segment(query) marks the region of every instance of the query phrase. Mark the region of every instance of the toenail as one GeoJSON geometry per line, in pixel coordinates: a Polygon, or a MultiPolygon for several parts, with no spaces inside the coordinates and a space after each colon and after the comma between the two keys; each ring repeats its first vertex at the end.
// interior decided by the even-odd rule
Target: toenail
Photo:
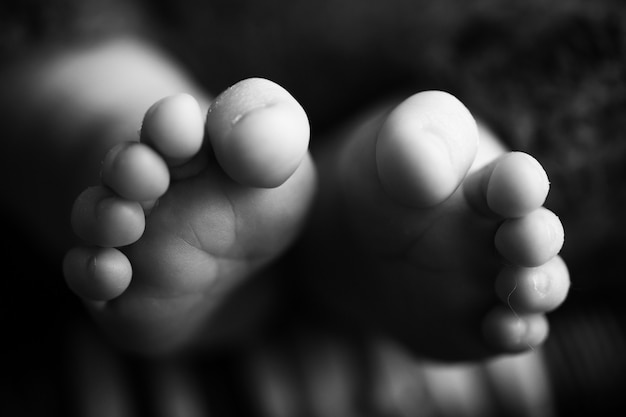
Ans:
{"type": "Polygon", "coordinates": [[[520,345],[527,335],[528,333],[528,325],[525,320],[518,317],[514,327],[515,330],[511,338],[511,343],[515,345],[520,345]]]}
{"type": "Polygon", "coordinates": [[[520,317],[514,312],[513,313],[515,316],[510,324],[508,324],[509,328],[505,330],[502,334],[503,338],[501,342],[503,346],[507,346],[510,348],[514,348],[520,346],[528,333],[528,325],[525,320],[520,317]]]}
{"type": "Polygon", "coordinates": [[[305,112],[295,99],[283,88],[268,80],[256,78],[244,80],[232,86],[217,97],[209,108],[205,124],[207,136],[213,148],[217,160],[224,171],[234,180],[246,186],[266,188],[274,188],[284,183],[297,169],[307,153],[310,133],[309,121],[305,112]]]}
{"type": "Polygon", "coordinates": [[[483,334],[486,339],[492,346],[505,352],[519,352],[533,348],[543,343],[548,336],[549,332],[549,326],[545,314],[532,314],[520,316],[513,312],[505,310],[502,308],[496,308],[487,314],[483,323],[483,334]]]}
{"type": "Polygon", "coordinates": [[[228,122],[229,126],[220,132],[209,133],[216,156],[222,167],[233,179],[245,185],[266,188],[274,188],[285,182],[296,170],[306,154],[309,142],[309,126],[307,116],[298,104],[278,102],[258,105],[232,117],[228,122]]]}
{"type": "Polygon", "coordinates": [[[409,123],[396,123],[392,120],[381,129],[376,146],[376,161],[379,178],[385,190],[397,201],[412,207],[430,207],[440,203],[449,197],[457,187],[459,183],[456,172],[453,168],[449,150],[438,135],[432,131],[409,123]]]}
{"type": "Polygon", "coordinates": [[[557,254],[562,248],[564,241],[564,232],[562,224],[557,215],[547,209],[542,211],[542,218],[541,220],[544,225],[543,241],[547,242],[548,248],[547,253],[553,256],[557,254]]]}
{"type": "Polygon", "coordinates": [[[564,232],[562,224],[557,216],[551,212],[547,212],[546,215],[555,217],[555,222],[549,219],[545,220],[547,232],[546,231],[547,237],[551,243],[551,252],[555,254],[559,252],[563,245],[564,241],[564,232]]]}
{"type": "Polygon", "coordinates": [[[544,342],[548,336],[549,332],[549,325],[546,316],[543,314],[528,315],[524,319],[526,322],[526,330],[523,342],[526,347],[531,348],[538,346],[544,342]]]}
{"type": "Polygon", "coordinates": [[[528,333],[528,324],[519,316],[513,311],[498,307],[489,312],[485,318],[483,324],[483,334],[487,341],[495,347],[509,351],[519,349],[522,344],[526,334],[528,333]]]}
{"type": "Polygon", "coordinates": [[[171,163],[178,165],[190,158],[200,150],[204,135],[204,116],[198,102],[192,95],[182,93],[164,98],[151,107],[145,115],[141,133],[141,141],[151,144],[163,154],[171,163]]]}
{"type": "Polygon", "coordinates": [[[168,168],[164,160],[153,148],[138,142],[129,142],[115,146],[105,157],[102,166],[101,178],[102,182],[124,198],[139,201],[147,200],[160,197],[167,191],[170,181],[170,176],[168,168]]]}
{"type": "Polygon", "coordinates": [[[97,263],[96,256],[92,255],[87,258],[86,265],[86,269],[90,278],[92,278],[95,276],[95,272],[97,267],[97,263]]]}
{"type": "Polygon", "coordinates": [[[67,284],[79,296],[87,300],[93,301],[97,300],[104,301],[117,297],[126,290],[132,277],[132,268],[127,258],[116,249],[109,249],[90,247],[76,247],[67,252],[63,262],[63,271],[67,284]]]}
{"type": "Polygon", "coordinates": [[[262,110],[270,108],[277,105],[274,103],[264,103],[258,105],[255,107],[246,110],[246,112],[240,114],[236,114],[233,118],[231,122],[231,126],[233,127],[244,119],[262,110]]]}
{"type": "Polygon", "coordinates": [[[529,155],[522,152],[511,152],[498,161],[489,177],[486,196],[488,205],[495,213],[507,218],[516,218],[527,214],[543,205],[549,191],[549,183],[547,175],[538,161],[529,155]]]}
{"type": "Polygon", "coordinates": [[[550,183],[546,172],[542,165],[535,158],[528,154],[523,152],[514,152],[513,154],[522,156],[521,160],[525,161],[530,170],[535,173],[538,180],[543,186],[545,191],[547,192],[549,188],[550,183]]]}
{"type": "Polygon", "coordinates": [[[111,208],[116,202],[118,199],[114,196],[105,196],[99,200],[96,204],[95,209],[95,215],[96,219],[101,219],[105,216],[109,215],[111,208]]]}
{"type": "Polygon", "coordinates": [[[531,184],[535,185],[538,184],[540,188],[537,189],[538,193],[538,196],[541,196],[541,206],[544,202],[548,195],[550,187],[550,182],[547,174],[545,170],[541,164],[533,157],[527,154],[522,152],[517,152],[523,156],[522,160],[524,160],[528,167],[530,172],[534,173],[536,181],[532,181],[531,184]]]}
{"type": "Polygon", "coordinates": [[[550,289],[551,285],[550,280],[548,276],[545,272],[539,271],[534,271],[531,277],[532,286],[535,292],[539,297],[544,298],[550,293],[550,289]]]}
{"type": "Polygon", "coordinates": [[[495,243],[498,250],[505,258],[516,265],[528,267],[536,267],[544,264],[558,254],[564,244],[564,233],[562,225],[557,216],[547,209],[541,208],[522,218],[509,219],[502,223],[495,234],[495,243]]]}
{"type": "Polygon", "coordinates": [[[117,144],[110,149],[105,155],[101,163],[100,175],[100,179],[103,180],[105,179],[105,172],[110,171],[116,162],[118,158],[119,153],[123,150],[129,147],[133,142],[123,142],[117,144]]]}

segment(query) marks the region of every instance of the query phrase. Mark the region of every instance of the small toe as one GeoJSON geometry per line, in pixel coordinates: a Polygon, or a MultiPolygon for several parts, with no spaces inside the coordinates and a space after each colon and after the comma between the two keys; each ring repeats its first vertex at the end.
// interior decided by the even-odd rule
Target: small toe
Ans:
{"type": "Polygon", "coordinates": [[[101,180],[123,198],[136,201],[148,201],[157,199],[167,191],[170,181],[169,169],[160,155],[147,145],[135,142],[125,142],[114,146],[106,155],[103,161],[101,173],[101,180]]]}
{"type": "Polygon", "coordinates": [[[71,222],[73,229],[77,236],[92,244],[104,247],[116,247],[123,246],[136,242],[142,235],[145,228],[145,221],[144,212],[140,203],[120,198],[110,190],[101,186],[89,187],[79,195],[74,204],[71,214],[71,222]]]}
{"type": "Polygon", "coordinates": [[[130,283],[132,274],[132,267],[126,256],[118,250],[113,248],[83,247],[77,247],[70,250],[66,255],[63,262],[63,270],[66,281],[71,290],[84,299],[98,301],[108,301],[121,295],[127,288],[130,283]]]}
{"type": "Polygon", "coordinates": [[[308,148],[310,130],[307,116],[301,106],[288,92],[278,85],[265,79],[254,78],[241,81],[228,89],[215,99],[209,109],[206,125],[208,136],[218,161],[225,172],[233,179],[242,184],[255,187],[272,188],[279,186],[293,174],[303,160],[308,148]]]}
{"type": "Polygon", "coordinates": [[[506,266],[497,277],[495,286],[498,297],[511,308],[520,314],[533,313],[544,313],[554,310],[565,301],[570,287],[570,281],[568,269],[561,257],[556,256],[545,264],[534,268],[529,268],[514,266],[506,266]]]}
{"type": "Polygon", "coordinates": [[[169,96],[155,103],[147,112],[144,118],[141,134],[141,142],[151,145],[162,154],[170,166],[178,166],[186,162],[199,152],[203,143],[204,133],[204,118],[199,104],[195,98],[188,94],[179,94],[169,96]]]}
{"type": "Polygon", "coordinates": [[[483,321],[483,334],[487,342],[491,347],[503,352],[512,353],[520,352],[535,348],[540,345],[547,339],[549,332],[549,324],[544,314],[537,314],[519,315],[513,311],[504,307],[496,307],[486,315],[483,321]]]}
{"type": "Polygon", "coordinates": [[[390,113],[379,132],[376,144],[376,163],[379,177],[383,187],[390,196],[399,202],[414,207],[428,207],[436,205],[444,201],[457,189],[473,162],[478,148],[478,132],[476,122],[465,106],[452,95],[439,91],[429,91],[416,94],[403,102],[390,113]]]}
{"type": "Polygon", "coordinates": [[[564,230],[559,218],[551,211],[542,207],[523,217],[510,219],[503,222],[498,229],[495,236],[495,246],[502,256],[514,265],[529,267],[536,267],[544,264],[558,254],[564,242],[564,230]]]}
{"type": "Polygon", "coordinates": [[[464,184],[464,192],[468,201],[473,207],[486,214],[495,214],[504,218],[515,218],[525,216],[543,205],[549,192],[549,182],[546,172],[537,160],[528,154],[521,152],[510,152],[501,156],[487,165],[469,175],[464,184]]]}

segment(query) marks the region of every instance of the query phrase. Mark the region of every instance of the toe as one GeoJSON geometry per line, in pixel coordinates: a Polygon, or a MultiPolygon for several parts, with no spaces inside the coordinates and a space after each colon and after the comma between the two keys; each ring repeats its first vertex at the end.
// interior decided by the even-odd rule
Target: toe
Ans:
{"type": "Polygon", "coordinates": [[[68,286],[79,296],[88,300],[107,301],[117,297],[123,293],[130,283],[132,272],[131,264],[125,255],[115,248],[77,247],[70,250],[66,255],[63,262],[63,271],[68,286]]]}
{"type": "Polygon", "coordinates": [[[469,169],[476,155],[478,144],[478,133],[476,123],[469,111],[461,102],[451,95],[440,91],[429,91],[416,94],[403,102],[391,112],[379,132],[376,147],[376,163],[380,180],[387,193],[399,202],[416,207],[429,207],[440,203],[449,197],[457,188],[469,169]]]}
{"type": "Polygon", "coordinates": [[[486,316],[483,321],[483,334],[487,342],[494,348],[504,352],[514,353],[528,350],[540,345],[547,339],[549,331],[549,324],[544,314],[538,314],[520,315],[509,309],[502,307],[496,307],[490,312],[486,316]]]}
{"type": "Polygon", "coordinates": [[[145,144],[134,142],[125,142],[114,146],[106,155],[103,161],[101,173],[101,180],[123,198],[136,201],[148,201],[157,199],[167,191],[170,180],[169,170],[164,160],[151,148],[145,144]]]}
{"type": "Polygon", "coordinates": [[[536,267],[544,264],[558,254],[564,242],[564,232],[562,224],[556,215],[548,209],[540,208],[521,218],[509,219],[503,222],[498,229],[495,236],[495,245],[501,255],[514,265],[530,267],[536,267]]]}
{"type": "Polygon", "coordinates": [[[514,218],[526,215],[542,206],[546,199],[549,189],[549,183],[548,178],[543,168],[536,159],[529,155],[521,152],[511,152],[503,155],[477,171],[469,175],[464,184],[464,192],[468,201],[473,207],[486,214],[494,214],[506,218],[514,218]]]}
{"type": "Polygon", "coordinates": [[[248,186],[271,188],[279,186],[291,176],[305,156],[308,147],[310,130],[307,116],[296,100],[285,90],[273,82],[263,79],[247,79],[232,86],[215,99],[209,109],[206,125],[209,139],[222,169],[234,180],[248,186]]]}
{"type": "Polygon", "coordinates": [[[204,117],[196,99],[189,94],[179,94],[164,98],[156,103],[149,109],[144,118],[141,134],[141,141],[151,145],[160,152],[171,166],[178,166],[186,162],[199,152],[204,138],[204,117]]]}
{"type": "Polygon", "coordinates": [[[561,257],[557,256],[540,267],[531,268],[508,266],[503,269],[496,280],[496,292],[499,298],[512,309],[519,313],[545,313],[553,310],[562,304],[566,298],[570,285],[569,272],[561,257]]]}
{"type": "Polygon", "coordinates": [[[145,228],[145,217],[141,205],[137,202],[120,198],[110,190],[101,186],[89,187],[79,195],[72,208],[71,221],[74,232],[81,238],[92,244],[104,247],[124,246],[139,240],[145,228]]]}

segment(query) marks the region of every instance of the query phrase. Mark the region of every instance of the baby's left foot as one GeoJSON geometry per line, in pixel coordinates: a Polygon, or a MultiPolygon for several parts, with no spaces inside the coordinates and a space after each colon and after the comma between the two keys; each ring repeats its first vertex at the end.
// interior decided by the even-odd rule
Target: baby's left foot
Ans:
{"type": "MultiPolygon", "coordinates": [[[[90,307],[95,319],[117,342],[140,352],[163,352],[193,343],[196,339],[218,338],[219,329],[227,334],[232,323],[215,323],[216,312],[232,297],[233,291],[256,276],[262,268],[282,254],[297,235],[309,209],[315,187],[315,171],[307,151],[309,128],[306,114],[294,98],[278,85],[263,79],[247,79],[228,89],[211,104],[206,123],[195,100],[189,95],[172,96],[154,104],[146,114],[141,135],[143,143],[129,142],[119,144],[109,151],[102,164],[102,185],[86,189],[76,201],[72,214],[73,227],[78,236],[93,246],[73,248],[65,258],[64,271],[68,284],[90,307]]],[[[245,305],[240,315],[254,315],[250,305],[245,305]]]]}
{"type": "Polygon", "coordinates": [[[545,313],[557,307],[565,298],[569,285],[567,268],[558,254],[563,242],[563,228],[558,218],[542,206],[549,190],[548,178],[541,165],[528,154],[507,151],[493,136],[481,129],[479,145],[477,125],[470,113],[457,99],[444,92],[424,92],[409,98],[388,114],[373,117],[336,140],[337,148],[319,165],[322,192],[327,192],[320,205],[317,228],[312,229],[312,250],[326,249],[324,254],[316,253],[310,285],[338,314],[345,312],[365,326],[372,325],[409,345],[415,352],[433,357],[462,359],[529,349],[543,342],[549,332],[545,313]],[[319,230],[328,230],[321,239],[319,230]]]}

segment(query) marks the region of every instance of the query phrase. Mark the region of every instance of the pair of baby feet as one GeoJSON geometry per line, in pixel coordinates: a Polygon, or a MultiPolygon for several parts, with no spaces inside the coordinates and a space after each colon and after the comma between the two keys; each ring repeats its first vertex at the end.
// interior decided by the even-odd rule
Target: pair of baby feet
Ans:
{"type": "Polygon", "coordinates": [[[308,152],[309,128],[306,114],[294,98],[280,86],[263,79],[247,79],[231,87],[213,101],[205,118],[193,97],[183,94],[166,98],[154,104],[145,115],[139,142],[120,143],[111,149],[102,162],[101,185],[86,189],[75,201],[71,219],[75,233],[89,245],[72,248],[64,259],[64,273],[69,287],[82,298],[104,330],[124,346],[143,352],[164,352],[177,349],[213,331],[215,315],[239,286],[252,279],[280,256],[297,239],[310,240],[312,264],[302,263],[301,278],[330,309],[380,329],[425,354],[458,358],[524,350],[541,343],[549,332],[545,313],[557,307],[566,296],[570,280],[564,262],[557,256],[563,242],[563,229],[556,215],[542,207],[550,184],[539,162],[524,153],[505,152],[496,139],[479,129],[467,109],[455,98],[444,92],[422,92],[407,99],[389,113],[372,117],[338,139],[333,153],[316,169],[308,152]],[[314,227],[303,231],[313,207],[314,227]]]}

